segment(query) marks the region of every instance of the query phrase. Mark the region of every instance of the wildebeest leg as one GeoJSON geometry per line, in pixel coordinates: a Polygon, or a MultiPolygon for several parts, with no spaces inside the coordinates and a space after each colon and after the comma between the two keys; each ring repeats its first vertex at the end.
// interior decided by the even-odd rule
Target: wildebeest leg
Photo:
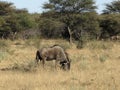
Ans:
{"type": "Polygon", "coordinates": [[[37,65],[39,61],[39,59],[36,59],[35,62],[37,65]]]}
{"type": "Polygon", "coordinates": [[[55,69],[57,69],[58,63],[60,61],[56,60],[55,63],[55,69]]]}
{"type": "Polygon", "coordinates": [[[38,61],[39,63],[39,59],[35,59],[35,65],[38,66],[39,65],[38,61]]]}
{"type": "Polygon", "coordinates": [[[45,64],[46,58],[42,60],[43,67],[44,69],[45,64]]]}

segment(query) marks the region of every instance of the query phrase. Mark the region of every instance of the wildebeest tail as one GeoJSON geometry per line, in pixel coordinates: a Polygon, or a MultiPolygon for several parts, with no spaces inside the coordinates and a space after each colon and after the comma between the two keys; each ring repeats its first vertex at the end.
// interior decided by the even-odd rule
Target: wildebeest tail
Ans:
{"type": "Polygon", "coordinates": [[[36,56],[36,58],[37,62],[42,59],[40,55],[40,53],[37,49],[36,56]]]}

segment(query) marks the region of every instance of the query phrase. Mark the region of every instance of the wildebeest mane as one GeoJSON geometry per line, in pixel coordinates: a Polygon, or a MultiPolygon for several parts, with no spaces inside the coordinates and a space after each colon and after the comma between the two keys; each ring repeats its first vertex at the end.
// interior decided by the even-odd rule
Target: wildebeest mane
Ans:
{"type": "Polygon", "coordinates": [[[63,47],[57,44],[54,45],[49,48],[52,48],[56,46],[58,46],[62,48],[63,47]]]}

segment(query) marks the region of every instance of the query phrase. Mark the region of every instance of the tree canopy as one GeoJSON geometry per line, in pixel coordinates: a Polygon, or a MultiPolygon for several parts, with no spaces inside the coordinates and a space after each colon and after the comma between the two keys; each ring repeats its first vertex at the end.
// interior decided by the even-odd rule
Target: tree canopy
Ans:
{"type": "MultiPolygon", "coordinates": [[[[95,18],[93,17],[92,16],[92,14],[96,16],[95,13],[96,5],[95,7],[95,2],[92,0],[49,0],[49,3],[44,4],[43,8],[46,9],[47,9],[45,13],[41,14],[44,16],[49,18],[50,19],[51,17],[63,23],[64,23],[65,26],[63,35],[69,37],[71,43],[73,41],[70,39],[77,38],[78,36],[76,37],[77,33],[81,33],[81,29],[83,33],[84,32],[94,32],[95,28],[93,29],[88,28],[87,25],[87,20],[88,22],[90,18],[95,18]],[[91,15],[90,14],[91,12],[91,15]],[[85,27],[87,28],[84,28],[85,27]]],[[[95,23],[95,27],[98,27],[97,22],[96,24],[97,18],[92,20],[96,20],[95,23]]],[[[79,39],[81,37],[80,35],[79,39]]],[[[90,24],[92,25],[94,24],[90,24]]],[[[91,27],[93,26],[89,26],[91,27]]]]}
{"type": "Polygon", "coordinates": [[[73,13],[78,13],[83,12],[94,11],[96,7],[95,5],[94,7],[95,2],[92,1],[94,0],[49,0],[49,3],[44,4],[44,8],[43,6],[44,9],[49,9],[49,10],[63,13],[69,12],[70,14],[70,12],[73,13]]]}
{"type": "Polygon", "coordinates": [[[106,4],[106,9],[102,11],[106,14],[109,13],[120,13],[120,0],[117,0],[110,3],[111,4],[106,4]]]}
{"type": "Polygon", "coordinates": [[[14,5],[13,3],[8,2],[0,1],[0,38],[8,38],[13,37],[13,39],[15,39],[14,37],[19,37],[19,35],[25,37],[27,36],[28,39],[28,37],[37,36],[45,38],[63,38],[68,40],[71,42],[75,41],[75,40],[80,42],[81,44],[84,41],[90,40],[103,38],[104,39],[109,38],[115,35],[115,36],[120,35],[120,22],[119,24],[120,18],[120,1],[118,0],[117,0],[105,5],[106,7],[103,12],[102,14],[97,14],[96,11],[97,6],[95,4],[94,0],[49,0],[49,2],[44,4],[43,7],[46,10],[42,13],[29,13],[27,9],[23,8],[24,9],[17,9],[14,5]]]}
{"type": "Polygon", "coordinates": [[[12,4],[14,3],[11,3],[0,1],[0,37],[3,38],[7,38],[12,35],[14,36],[14,34],[17,34],[15,33],[20,32],[27,29],[31,28],[35,26],[34,24],[35,24],[34,20],[32,19],[30,14],[28,13],[27,9],[20,9],[14,8],[16,7],[12,4]]]}

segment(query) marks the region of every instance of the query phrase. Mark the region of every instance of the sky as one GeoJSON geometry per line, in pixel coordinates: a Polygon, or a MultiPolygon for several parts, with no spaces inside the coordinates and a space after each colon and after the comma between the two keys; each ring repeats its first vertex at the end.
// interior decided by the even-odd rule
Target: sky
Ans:
{"type": "MultiPolygon", "coordinates": [[[[1,1],[3,1],[12,2],[15,7],[19,9],[25,8],[31,13],[36,13],[34,12],[40,13],[44,12],[43,11],[42,7],[44,3],[48,2],[50,0],[0,0],[1,1]]],[[[95,1],[98,8],[97,11],[99,13],[101,13],[104,8],[105,10],[105,4],[107,3],[109,3],[115,0],[93,0],[95,1]]]]}

